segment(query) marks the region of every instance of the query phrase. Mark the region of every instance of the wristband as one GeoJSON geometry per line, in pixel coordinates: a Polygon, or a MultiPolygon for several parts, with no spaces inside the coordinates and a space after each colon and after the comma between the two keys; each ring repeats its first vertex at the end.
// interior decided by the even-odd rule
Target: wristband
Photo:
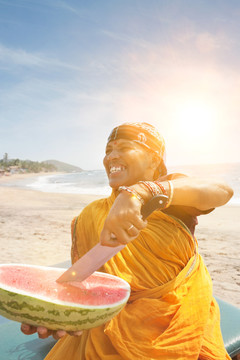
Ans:
{"type": "Polygon", "coordinates": [[[146,181],[140,181],[137,183],[142,184],[151,192],[151,193],[153,197],[155,196],[163,193],[159,187],[154,183],[156,182],[146,181]]]}
{"type": "Polygon", "coordinates": [[[162,193],[162,194],[167,195],[167,192],[165,188],[160,181],[155,181],[155,184],[161,189],[162,193]]]}
{"type": "Polygon", "coordinates": [[[172,181],[169,180],[168,182],[169,186],[169,200],[165,208],[168,208],[171,204],[173,197],[174,188],[173,187],[172,181]]]}
{"type": "Polygon", "coordinates": [[[120,186],[118,189],[118,191],[126,191],[130,193],[138,199],[142,204],[143,206],[144,204],[145,203],[143,198],[133,189],[129,187],[125,186],[120,186]]]}

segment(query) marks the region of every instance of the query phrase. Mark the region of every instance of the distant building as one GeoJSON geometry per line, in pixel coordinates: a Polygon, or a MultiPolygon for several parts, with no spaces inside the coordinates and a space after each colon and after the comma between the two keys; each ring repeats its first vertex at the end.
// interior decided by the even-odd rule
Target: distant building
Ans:
{"type": "Polygon", "coordinates": [[[15,165],[16,166],[10,166],[9,165],[8,170],[11,174],[15,174],[21,172],[21,171],[20,167],[15,165]]]}

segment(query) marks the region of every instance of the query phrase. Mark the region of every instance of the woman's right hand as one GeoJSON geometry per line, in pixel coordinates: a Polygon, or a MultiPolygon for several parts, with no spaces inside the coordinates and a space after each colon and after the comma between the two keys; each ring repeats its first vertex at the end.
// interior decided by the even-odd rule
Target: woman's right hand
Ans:
{"type": "Polygon", "coordinates": [[[100,241],[101,245],[113,247],[120,245],[125,245],[137,237],[142,229],[144,229],[147,225],[147,221],[142,220],[141,209],[142,203],[134,196],[126,191],[122,191],[117,197],[114,202],[105,221],[102,231],[100,235],[100,241]]]}
{"type": "Polygon", "coordinates": [[[28,324],[23,323],[25,324],[21,324],[21,330],[25,335],[29,335],[33,334],[37,332],[38,333],[38,337],[42,339],[49,338],[47,337],[51,336],[55,339],[58,340],[63,337],[67,334],[74,336],[80,336],[82,335],[82,331],[67,332],[68,331],[62,330],[52,330],[45,328],[47,327],[40,326],[36,327],[28,324]]]}

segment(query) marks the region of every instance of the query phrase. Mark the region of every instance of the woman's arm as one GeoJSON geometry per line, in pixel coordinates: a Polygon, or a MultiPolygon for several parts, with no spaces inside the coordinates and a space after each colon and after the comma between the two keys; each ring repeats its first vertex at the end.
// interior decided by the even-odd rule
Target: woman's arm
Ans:
{"type": "Polygon", "coordinates": [[[191,178],[180,178],[172,181],[174,189],[172,204],[177,205],[191,206],[196,208],[200,210],[206,210],[217,207],[221,206],[227,203],[233,195],[233,190],[225,182],[219,181],[215,181],[207,179],[191,178]]]}
{"type": "MultiPolygon", "coordinates": [[[[100,237],[100,241],[102,245],[111,246],[117,246],[120,244],[126,244],[136,238],[141,230],[147,225],[147,221],[143,221],[141,218],[141,203],[137,198],[127,191],[121,191],[117,197],[107,217],[102,231],[100,237]],[[113,239],[113,233],[116,239],[113,239]]],[[[186,177],[171,180],[172,184],[172,205],[179,205],[193,207],[203,211],[223,205],[227,203],[233,195],[233,191],[226,183],[219,181],[215,181],[207,179],[202,179],[186,177]]],[[[145,202],[151,199],[152,195],[149,189],[141,183],[138,183],[131,186],[144,200],[145,202]]],[[[168,180],[167,182],[165,178],[161,182],[169,196],[171,190],[168,180]]]]}
{"type": "MultiPolygon", "coordinates": [[[[233,195],[233,191],[232,188],[222,181],[216,181],[211,179],[201,178],[185,177],[182,177],[171,180],[173,187],[173,195],[171,203],[172,205],[176,205],[189,206],[194,207],[200,210],[206,210],[217,207],[221,206],[227,203],[233,195]]],[[[144,199],[146,201],[150,199],[152,195],[147,189],[140,184],[136,184],[132,186],[144,199]]],[[[160,178],[159,180],[169,194],[170,190],[168,181],[164,177],[162,182],[160,178]]]]}

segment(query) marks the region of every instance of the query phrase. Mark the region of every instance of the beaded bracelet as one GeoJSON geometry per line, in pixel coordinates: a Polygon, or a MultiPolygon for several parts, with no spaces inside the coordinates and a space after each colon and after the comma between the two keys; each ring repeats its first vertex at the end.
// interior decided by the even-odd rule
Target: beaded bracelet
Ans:
{"type": "Polygon", "coordinates": [[[165,188],[160,181],[155,181],[155,183],[161,190],[164,195],[167,195],[167,192],[165,188]]]}
{"type": "Polygon", "coordinates": [[[142,184],[151,192],[152,196],[156,196],[157,195],[162,194],[162,192],[159,188],[154,182],[146,181],[140,181],[137,183],[142,184]]]}
{"type": "Polygon", "coordinates": [[[130,193],[136,197],[142,204],[143,206],[144,204],[145,203],[143,198],[133,189],[129,187],[125,186],[120,186],[118,189],[118,191],[126,191],[130,193]]]}

